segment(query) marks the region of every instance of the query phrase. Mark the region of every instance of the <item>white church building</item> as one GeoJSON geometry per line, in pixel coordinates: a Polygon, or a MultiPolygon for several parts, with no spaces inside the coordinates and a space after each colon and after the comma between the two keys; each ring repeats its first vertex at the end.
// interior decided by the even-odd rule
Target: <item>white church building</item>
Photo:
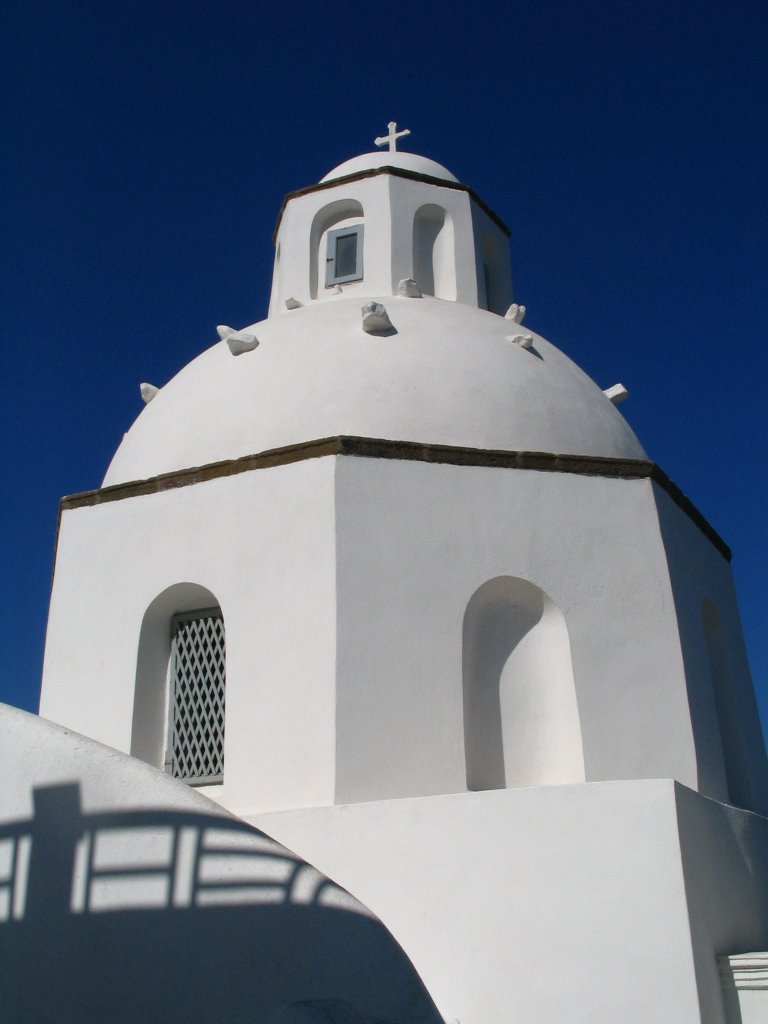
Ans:
{"type": "Polygon", "coordinates": [[[434,160],[399,151],[393,123],[381,149],[347,161],[284,200],[275,234],[275,261],[268,317],[243,329],[219,328],[220,339],[160,388],[141,386],[146,405],[115,454],[100,489],[62,498],[39,718],[6,708],[0,716],[0,1004],[14,1008],[9,1020],[440,1024],[757,1024],[768,1020],[768,842],[768,770],[725,542],[645,451],[618,409],[622,386],[604,391],[530,326],[513,298],[506,224],[477,194],[434,160]]]}

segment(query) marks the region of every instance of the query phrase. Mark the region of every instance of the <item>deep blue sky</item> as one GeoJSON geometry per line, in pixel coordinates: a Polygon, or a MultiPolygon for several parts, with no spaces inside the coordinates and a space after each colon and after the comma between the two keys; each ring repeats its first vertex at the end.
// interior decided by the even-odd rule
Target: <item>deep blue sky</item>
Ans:
{"type": "Polygon", "coordinates": [[[97,486],[123,433],[140,410],[139,381],[161,384],[216,338],[215,324],[245,325],[264,316],[270,284],[272,227],[284,192],[312,183],[338,162],[367,149],[392,118],[413,131],[405,147],[445,163],[510,224],[517,297],[529,307],[527,323],[566,351],[604,387],[622,380],[632,394],[622,409],[650,453],[732,546],[747,642],[764,718],[768,722],[766,372],[766,219],[768,5],[762,0],[591,3],[357,4],[205,2],[22,2],[6,3],[0,34],[3,40],[4,355],[2,407],[3,552],[2,609],[5,660],[0,699],[36,709],[59,495],[97,486]]]}

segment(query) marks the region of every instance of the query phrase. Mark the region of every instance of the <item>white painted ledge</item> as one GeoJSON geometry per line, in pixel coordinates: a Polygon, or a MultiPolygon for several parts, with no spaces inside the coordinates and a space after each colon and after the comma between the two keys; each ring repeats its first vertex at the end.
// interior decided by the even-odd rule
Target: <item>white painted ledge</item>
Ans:
{"type": "Polygon", "coordinates": [[[718,957],[718,961],[723,988],[726,1013],[726,1020],[731,1024],[766,1024],[768,1020],[768,951],[759,951],[718,957]]]}

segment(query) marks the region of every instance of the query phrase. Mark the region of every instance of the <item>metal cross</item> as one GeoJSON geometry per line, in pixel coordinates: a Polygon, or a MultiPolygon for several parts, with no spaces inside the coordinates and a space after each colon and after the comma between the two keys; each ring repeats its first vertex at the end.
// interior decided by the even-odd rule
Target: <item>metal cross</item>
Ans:
{"type": "Polygon", "coordinates": [[[396,122],[392,121],[387,124],[388,130],[388,136],[377,137],[374,141],[376,146],[383,146],[388,144],[390,152],[397,152],[397,139],[410,135],[411,133],[409,129],[402,130],[398,133],[396,122]]]}

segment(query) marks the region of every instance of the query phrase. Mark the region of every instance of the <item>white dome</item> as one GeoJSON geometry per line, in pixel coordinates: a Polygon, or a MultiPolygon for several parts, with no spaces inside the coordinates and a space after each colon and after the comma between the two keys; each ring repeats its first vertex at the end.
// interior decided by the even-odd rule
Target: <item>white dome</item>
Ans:
{"type": "Polygon", "coordinates": [[[381,298],[398,333],[384,338],[362,332],[360,298],[342,298],[295,310],[245,328],[258,337],[259,347],[234,358],[225,342],[214,345],[180,371],[143,410],[118,449],[103,484],[111,485],[326,437],[346,435],[467,447],[643,459],[646,455],[626,421],[593,381],[559,350],[533,333],[534,347],[529,351],[507,340],[510,335],[533,332],[492,313],[465,305],[426,297],[418,299],[388,295],[381,298]]]}
{"type": "Polygon", "coordinates": [[[433,160],[419,155],[405,152],[378,151],[362,154],[346,161],[331,170],[321,179],[322,183],[364,171],[384,167],[393,167],[453,182],[459,181],[447,168],[433,160]]]}

